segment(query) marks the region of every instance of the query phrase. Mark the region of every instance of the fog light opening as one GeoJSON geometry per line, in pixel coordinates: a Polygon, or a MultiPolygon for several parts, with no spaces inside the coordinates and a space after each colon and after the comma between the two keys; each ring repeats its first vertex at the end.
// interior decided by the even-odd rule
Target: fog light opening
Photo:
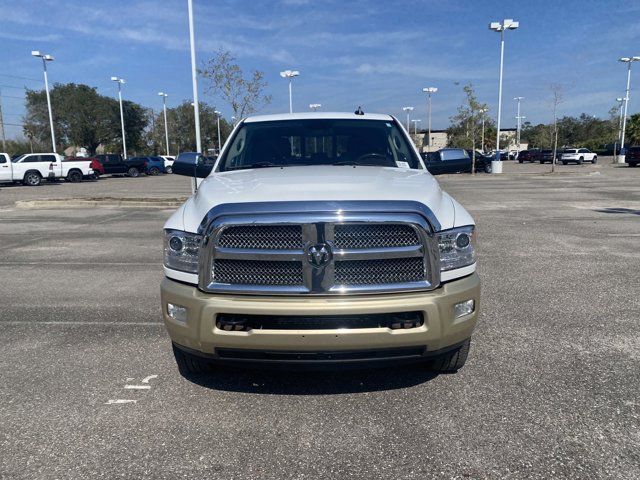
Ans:
{"type": "Polygon", "coordinates": [[[456,303],[454,306],[454,319],[456,319],[470,314],[475,311],[475,299],[470,299],[463,302],[456,303]]]}
{"type": "Polygon", "coordinates": [[[177,305],[171,303],[167,303],[167,313],[169,317],[178,322],[186,324],[187,320],[187,308],[183,306],[177,305]]]}

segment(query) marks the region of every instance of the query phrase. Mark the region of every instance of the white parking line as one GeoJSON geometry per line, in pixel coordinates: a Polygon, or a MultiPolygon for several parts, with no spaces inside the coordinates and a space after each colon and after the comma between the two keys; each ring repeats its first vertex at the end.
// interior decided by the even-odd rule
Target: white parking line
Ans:
{"type": "Polygon", "coordinates": [[[132,399],[110,399],[104,404],[106,405],[119,404],[126,404],[131,403],[136,404],[138,400],[132,399]]]}
{"type": "Polygon", "coordinates": [[[144,390],[151,389],[151,386],[149,385],[125,385],[124,387],[125,389],[140,390],[144,390]]]}
{"type": "Polygon", "coordinates": [[[146,377],[142,380],[142,383],[149,383],[150,380],[158,377],[158,375],[150,375],[146,377]]]}

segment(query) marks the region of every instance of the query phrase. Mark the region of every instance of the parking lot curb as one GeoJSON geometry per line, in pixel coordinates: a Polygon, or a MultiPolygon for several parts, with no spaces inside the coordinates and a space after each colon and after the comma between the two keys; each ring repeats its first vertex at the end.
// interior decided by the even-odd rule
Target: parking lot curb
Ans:
{"type": "Polygon", "coordinates": [[[50,199],[37,200],[15,201],[16,208],[23,208],[27,209],[34,208],[57,208],[62,207],[69,208],[106,207],[117,208],[164,208],[177,207],[186,201],[188,197],[160,198],[96,197],[88,198],[50,199]]]}

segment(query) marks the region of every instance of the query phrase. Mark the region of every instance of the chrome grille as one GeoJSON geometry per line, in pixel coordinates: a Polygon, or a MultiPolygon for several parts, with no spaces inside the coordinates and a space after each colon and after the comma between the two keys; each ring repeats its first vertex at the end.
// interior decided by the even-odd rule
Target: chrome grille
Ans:
{"type": "Polygon", "coordinates": [[[303,248],[302,230],[300,225],[245,225],[228,227],[224,230],[219,238],[218,245],[225,248],[250,249],[294,250],[303,248]]]}
{"type": "Polygon", "coordinates": [[[337,249],[364,249],[377,248],[398,247],[419,245],[420,241],[414,228],[408,225],[398,224],[339,224],[335,226],[335,235],[334,244],[337,249]]]}
{"type": "Polygon", "coordinates": [[[233,212],[214,217],[202,230],[204,238],[200,251],[199,279],[201,290],[212,292],[245,293],[270,295],[303,294],[331,295],[426,290],[435,288],[439,284],[438,242],[429,224],[419,213],[363,211],[351,212],[335,202],[327,203],[329,210],[298,211],[295,204],[289,207],[293,213],[282,213],[281,206],[274,202],[273,212],[250,214],[236,207],[233,212]]]}
{"type": "Polygon", "coordinates": [[[267,261],[245,260],[230,260],[220,259],[215,261],[213,269],[213,278],[216,283],[236,285],[268,285],[285,286],[302,285],[303,281],[302,266],[300,261],[267,261]]]}
{"type": "Polygon", "coordinates": [[[418,282],[425,279],[425,272],[422,257],[372,260],[340,261],[336,262],[335,269],[335,281],[337,285],[355,286],[366,285],[380,285],[397,283],[418,282]]]}

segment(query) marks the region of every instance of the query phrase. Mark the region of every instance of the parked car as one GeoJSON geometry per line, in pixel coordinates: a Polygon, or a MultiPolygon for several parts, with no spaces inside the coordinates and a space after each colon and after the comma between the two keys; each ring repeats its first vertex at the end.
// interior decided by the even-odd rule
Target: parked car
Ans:
{"type": "MultiPolygon", "coordinates": [[[[475,158],[475,171],[480,172],[491,173],[492,169],[491,168],[491,163],[493,159],[490,157],[477,150],[476,149],[475,158]]],[[[472,163],[473,163],[473,151],[467,148],[466,151],[472,163]]]]}
{"type": "Polygon", "coordinates": [[[132,162],[143,162],[145,165],[144,174],[155,176],[166,172],[164,164],[164,159],[160,157],[156,156],[139,156],[135,157],[131,157],[130,160],[132,162]]]}
{"type": "Polygon", "coordinates": [[[633,146],[626,149],[625,158],[625,162],[631,167],[637,167],[640,162],[640,146],[633,146]]]}
{"type": "Polygon", "coordinates": [[[553,163],[553,154],[554,154],[553,150],[549,149],[544,149],[540,151],[540,156],[539,160],[541,164],[548,163],[553,163]]]}
{"type": "Polygon", "coordinates": [[[24,154],[12,159],[6,154],[2,154],[2,158],[0,158],[0,181],[5,182],[21,182],[25,185],[32,186],[37,186],[41,184],[43,179],[50,180],[55,180],[63,178],[68,181],[73,182],[77,182],[82,181],[83,177],[93,175],[93,171],[90,166],[90,161],[87,160],[69,163],[65,163],[62,156],[54,153],[34,153],[30,154],[24,154]]]}
{"type": "Polygon", "coordinates": [[[560,156],[560,161],[565,165],[571,162],[580,165],[585,161],[590,162],[593,164],[597,163],[597,154],[585,148],[568,148],[563,150],[560,156]]]}
{"type": "Polygon", "coordinates": [[[448,173],[456,173],[471,172],[471,158],[465,149],[459,148],[446,148],[433,152],[429,152],[425,160],[425,164],[428,171],[434,175],[448,173]]]}
{"type": "Polygon", "coordinates": [[[145,160],[134,157],[133,158],[123,159],[121,155],[117,154],[100,154],[94,156],[103,166],[105,174],[125,174],[131,177],[137,177],[146,171],[147,166],[145,160]]]}
{"type": "Polygon", "coordinates": [[[519,153],[518,158],[519,163],[540,161],[541,157],[541,150],[537,148],[533,148],[531,149],[523,150],[519,153]]]}
{"type": "Polygon", "coordinates": [[[166,173],[172,173],[172,167],[175,160],[175,157],[171,156],[159,156],[164,159],[164,164],[166,173]]]}
{"type": "MultiPolygon", "coordinates": [[[[180,373],[190,376],[213,372],[214,363],[304,365],[360,364],[379,365],[385,361],[426,362],[434,372],[455,372],[465,364],[479,312],[480,281],[476,271],[475,222],[467,211],[442,190],[431,174],[423,169],[417,150],[400,122],[387,114],[307,113],[257,116],[242,120],[223,148],[215,168],[200,185],[196,195],[187,200],[164,224],[164,278],[161,284],[161,311],[180,373]]],[[[200,155],[179,155],[174,164],[175,175],[182,156],[191,176],[204,161],[200,155]]],[[[439,152],[445,162],[462,157],[469,160],[463,148],[439,152]]]]}
{"type": "Polygon", "coordinates": [[[64,159],[64,162],[85,161],[90,161],[90,166],[93,171],[93,175],[89,177],[98,179],[97,178],[105,173],[104,168],[100,162],[96,158],[92,157],[68,157],[64,159]]]}

